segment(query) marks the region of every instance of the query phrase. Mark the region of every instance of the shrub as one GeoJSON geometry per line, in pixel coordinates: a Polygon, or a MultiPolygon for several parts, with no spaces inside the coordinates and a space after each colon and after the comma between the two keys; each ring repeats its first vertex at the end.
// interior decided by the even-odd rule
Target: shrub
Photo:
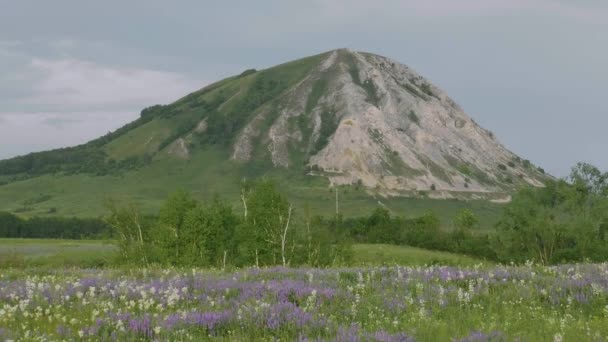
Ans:
{"type": "Polygon", "coordinates": [[[253,69],[248,69],[244,71],[236,77],[239,78],[245,77],[247,76],[256,73],[257,71],[256,69],[252,68],[253,69]]]}
{"type": "Polygon", "coordinates": [[[419,117],[416,114],[413,110],[410,110],[409,114],[408,115],[409,120],[416,124],[416,125],[420,125],[419,117]]]}

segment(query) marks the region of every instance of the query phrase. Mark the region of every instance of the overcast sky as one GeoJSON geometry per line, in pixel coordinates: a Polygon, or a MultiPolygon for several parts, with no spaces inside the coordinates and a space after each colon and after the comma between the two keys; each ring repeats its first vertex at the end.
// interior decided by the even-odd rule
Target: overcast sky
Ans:
{"type": "Polygon", "coordinates": [[[576,161],[586,161],[608,170],[608,103],[605,99],[608,88],[608,0],[411,0],[201,1],[86,1],[78,0],[28,1],[0,0],[0,158],[84,142],[119,127],[137,117],[141,109],[153,104],[170,102],[211,82],[252,67],[260,68],[341,47],[380,54],[409,65],[444,90],[484,127],[491,130],[512,151],[542,166],[556,176],[565,176],[576,161]]]}

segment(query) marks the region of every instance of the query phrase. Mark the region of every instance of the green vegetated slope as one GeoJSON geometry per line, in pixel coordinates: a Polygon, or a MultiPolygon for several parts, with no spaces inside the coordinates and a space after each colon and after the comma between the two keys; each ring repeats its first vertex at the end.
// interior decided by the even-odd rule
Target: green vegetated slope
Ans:
{"type": "MultiPolygon", "coordinates": [[[[0,186],[0,209],[19,213],[23,216],[51,215],[87,217],[95,217],[105,213],[104,201],[115,199],[131,201],[138,205],[146,213],[154,213],[166,199],[168,194],[178,189],[184,189],[191,192],[199,200],[210,199],[218,193],[239,209],[240,182],[245,172],[237,164],[220,159],[224,156],[218,151],[207,151],[197,154],[186,164],[176,163],[169,159],[155,161],[147,167],[119,175],[94,176],[85,174],[69,175],[48,175],[0,186]]],[[[433,210],[447,226],[461,208],[471,208],[479,217],[483,228],[490,228],[495,223],[502,211],[502,205],[481,200],[467,201],[453,199],[443,200],[419,198],[393,197],[389,198],[375,197],[369,194],[362,188],[350,186],[339,188],[339,211],[346,216],[358,216],[366,214],[373,208],[380,206],[388,208],[395,215],[416,216],[433,210]]],[[[321,215],[330,215],[335,212],[335,194],[324,179],[303,176],[293,176],[280,172],[269,172],[267,176],[277,182],[281,190],[286,193],[298,211],[308,206],[313,213],[321,215]]]]}

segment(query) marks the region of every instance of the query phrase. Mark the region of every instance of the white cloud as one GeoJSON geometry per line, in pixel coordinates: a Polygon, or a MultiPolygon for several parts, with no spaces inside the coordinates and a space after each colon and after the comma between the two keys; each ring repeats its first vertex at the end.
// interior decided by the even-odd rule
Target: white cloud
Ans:
{"type": "Polygon", "coordinates": [[[38,151],[81,144],[115,129],[119,126],[138,117],[136,112],[125,111],[109,112],[76,112],[42,113],[13,112],[0,114],[0,159],[34,151],[38,151]]]}
{"type": "Polygon", "coordinates": [[[31,61],[30,67],[33,71],[42,76],[40,81],[32,85],[33,95],[24,101],[30,104],[73,109],[78,108],[106,108],[128,107],[170,102],[201,87],[203,82],[191,80],[180,74],[169,72],[144,69],[112,67],[75,59],[66,59],[52,60],[36,58],[31,61]]]}
{"type": "MultiPolygon", "coordinates": [[[[175,72],[107,65],[70,57],[62,58],[47,58],[33,57],[25,51],[19,49],[20,44],[13,42],[0,42],[0,46],[6,51],[5,57],[0,56],[5,68],[0,75],[0,101],[3,105],[0,109],[0,159],[37,150],[44,150],[83,143],[115,129],[136,118],[142,108],[155,104],[172,102],[185,95],[202,87],[206,83],[175,72]]],[[[69,40],[57,41],[56,46],[69,47],[76,43],[69,40]]]]}

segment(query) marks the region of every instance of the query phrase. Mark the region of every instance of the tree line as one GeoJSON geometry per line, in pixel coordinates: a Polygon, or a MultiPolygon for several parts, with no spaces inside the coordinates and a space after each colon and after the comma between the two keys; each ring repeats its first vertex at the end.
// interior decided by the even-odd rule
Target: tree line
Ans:
{"type": "Polygon", "coordinates": [[[452,227],[442,227],[437,217],[432,212],[416,218],[393,216],[384,208],[377,208],[369,217],[344,219],[339,228],[347,236],[357,242],[366,243],[383,243],[405,245],[464,254],[503,263],[532,261],[544,264],[552,264],[585,261],[604,262],[608,260],[608,173],[602,173],[594,166],[580,162],[572,170],[570,176],[564,179],[546,181],[545,187],[523,187],[514,194],[511,202],[507,204],[495,228],[490,230],[480,230],[478,218],[470,211],[464,208],[453,220],[452,227]]]}
{"type": "Polygon", "coordinates": [[[27,219],[18,216],[7,212],[0,212],[0,237],[7,238],[42,238],[65,239],[104,239],[111,238],[112,233],[112,229],[104,220],[97,218],[52,217],[34,217],[27,219]]]}

